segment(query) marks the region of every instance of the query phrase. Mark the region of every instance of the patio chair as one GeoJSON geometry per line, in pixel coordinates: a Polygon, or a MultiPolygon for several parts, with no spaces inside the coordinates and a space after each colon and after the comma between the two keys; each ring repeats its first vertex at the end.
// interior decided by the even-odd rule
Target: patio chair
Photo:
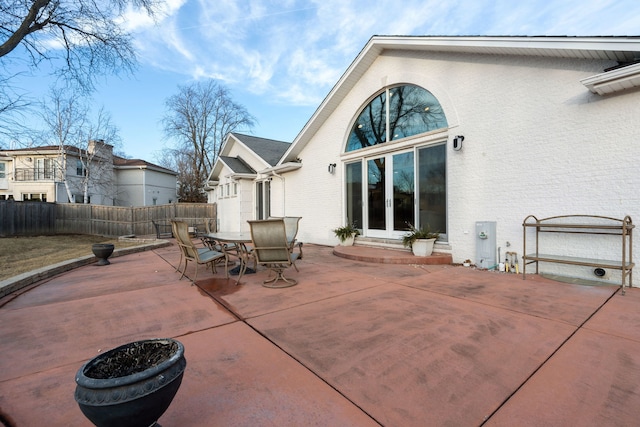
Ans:
{"type": "MultiPolygon", "coordinates": [[[[179,220],[171,220],[171,231],[172,235],[176,238],[176,242],[178,242],[178,232],[176,227],[176,223],[179,222],[183,222],[179,220]]],[[[176,267],[176,271],[180,271],[181,266],[182,262],[185,258],[184,256],[184,252],[181,247],[180,256],[180,258],[178,266],[176,267]]],[[[198,251],[203,252],[212,248],[203,247],[205,248],[198,248],[198,251]]],[[[188,225],[187,227],[187,235],[190,239],[190,235],[188,233],[188,225]]],[[[185,267],[186,269],[186,264],[185,267]]]]}
{"type": "MultiPolygon", "coordinates": [[[[176,239],[181,251],[181,255],[185,260],[184,267],[181,273],[180,281],[184,277],[189,260],[195,262],[196,266],[195,275],[193,281],[197,281],[198,265],[201,264],[211,264],[212,273],[216,274],[215,264],[216,260],[226,257],[225,254],[208,248],[197,248],[191,239],[188,229],[189,227],[187,223],[182,221],[172,221],[172,226],[174,230],[176,239]]],[[[182,264],[182,258],[181,260],[179,266],[182,264]]]]}
{"type": "Polygon", "coordinates": [[[287,240],[286,228],[284,220],[282,219],[272,219],[248,221],[250,226],[253,245],[253,254],[257,263],[263,265],[276,274],[275,278],[263,281],[263,286],[273,288],[283,288],[293,286],[297,284],[296,280],[286,278],[284,275],[284,270],[293,265],[299,254],[290,252],[290,246],[287,240]],[[278,283],[281,279],[284,283],[282,284],[278,283]]]}
{"type": "MultiPolygon", "coordinates": [[[[227,242],[223,243],[209,237],[209,235],[215,232],[215,224],[214,220],[210,218],[206,218],[204,223],[206,234],[199,236],[204,245],[210,249],[216,251],[225,253],[225,270],[227,270],[227,279],[229,275],[227,267],[230,260],[229,256],[233,256],[242,262],[240,250],[236,244],[227,242]]],[[[254,270],[255,268],[255,261],[254,263],[254,270]]]]}
{"type": "Polygon", "coordinates": [[[163,221],[160,221],[152,220],[152,223],[156,232],[156,235],[157,239],[166,238],[172,238],[171,225],[163,221]]]}
{"type": "MultiPolygon", "coordinates": [[[[285,224],[286,234],[290,252],[293,253],[294,248],[298,247],[299,253],[296,259],[302,259],[302,247],[303,243],[296,240],[297,235],[298,231],[299,222],[301,219],[301,217],[270,217],[270,219],[283,219],[285,224]]],[[[294,261],[294,268],[299,271],[294,261]]]]}

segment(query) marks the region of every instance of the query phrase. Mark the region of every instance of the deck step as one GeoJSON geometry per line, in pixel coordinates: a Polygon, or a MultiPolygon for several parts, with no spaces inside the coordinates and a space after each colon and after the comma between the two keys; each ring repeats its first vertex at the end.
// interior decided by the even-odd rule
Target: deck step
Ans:
{"type": "Polygon", "coordinates": [[[333,254],[339,257],[359,261],[381,264],[396,264],[419,265],[449,265],[453,263],[451,254],[446,253],[434,252],[431,256],[423,257],[414,256],[410,251],[404,249],[400,250],[388,248],[358,245],[352,246],[338,246],[334,247],[333,254]]]}

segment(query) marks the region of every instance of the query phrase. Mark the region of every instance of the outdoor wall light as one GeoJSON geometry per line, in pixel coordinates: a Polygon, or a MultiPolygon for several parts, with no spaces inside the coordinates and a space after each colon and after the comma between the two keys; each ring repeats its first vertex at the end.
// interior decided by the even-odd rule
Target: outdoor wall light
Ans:
{"type": "Polygon", "coordinates": [[[464,141],[465,137],[461,135],[458,135],[453,138],[453,149],[456,151],[460,151],[462,147],[462,142],[464,141]]]}
{"type": "Polygon", "coordinates": [[[332,174],[335,172],[335,169],[337,165],[336,163],[330,163],[328,166],[328,172],[332,174]]]}

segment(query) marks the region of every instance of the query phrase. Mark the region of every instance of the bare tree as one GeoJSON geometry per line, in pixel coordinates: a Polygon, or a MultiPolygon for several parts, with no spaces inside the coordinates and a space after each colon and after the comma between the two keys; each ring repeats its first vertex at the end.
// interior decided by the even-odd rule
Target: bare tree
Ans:
{"type": "Polygon", "coordinates": [[[167,148],[161,151],[160,156],[156,159],[160,165],[168,169],[178,172],[177,181],[177,191],[180,201],[187,202],[202,202],[204,197],[203,192],[203,187],[197,183],[191,171],[191,160],[194,153],[178,149],[167,148]]]}
{"type": "Polygon", "coordinates": [[[230,132],[250,130],[254,126],[255,118],[249,114],[245,108],[233,101],[227,88],[212,80],[179,87],[178,93],[168,98],[165,103],[167,111],[163,119],[165,135],[175,142],[175,146],[168,149],[172,153],[179,152],[187,156],[187,161],[181,161],[177,166],[185,192],[179,194],[180,200],[198,202],[207,201],[203,190],[204,184],[220,151],[225,138],[230,132]]]}
{"type": "Polygon", "coordinates": [[[131,35],[123,29],[120,19],[129,8],[141,8],[152,16],[160,4],[160,0],[14,0],[0,2],[0,58],[4,58],[19,46],[27,53],[32,67],[36,67],[43,61],[51,62],[59,75],[77,82],[83,89],[92,89],[95,78],[101,74],[133,70],[136,60],[131,35]]]}
{"type": "Polygon", "coordinates": [[[113,123],[110,114],[102,106],[93,121],[89,121],[87,126],[81,134],[81,141],[85,143],[79,146],[80,150],[80,160],[85,171],[82,177],[83,203],[89,203],[89,191],[98,192],[105,198],[113,200],[116,196],[114,183],[113,160],[113,148],[121,143],[118,129],[113,123]]]}
{"type": "MultiPolygon", "coordinates": [[[[0,135],[7,139],[15,141],[21,140],[24,135],[29,132],[24,123],[24,113],[31,104],[24,91],[18,89],[11,84],[11,80],[16,74],[4,77],[0,71],[0,135]]],[[[3,143],[0,139],[0,149],[3,143]]]]}
{"type": "Polygon", "coordinates": [[[42,105],[41,116],[46,128],[39,132],[40,141],[49,141],[58,146],[58,157],[56,162],[57,176],[64,184],[69,201],[75,200],[72,187],[79,187],[83,195],[83,203],[89,203],[89,191],[101,194],[104,198],[111,199],[115,198],[113,182],[113,148],[121,143],[117,127],[113,124],[110,114],[101,108],[95,117],[91,117],[91,110],[86,99],[81,93],[68,90],[52,89],[48,98],[42,105]],[[69,183],[67,156],[68,152],[74,152],[78,157],[80,172],[74,181],[79,182],[77,186],[69,183]]]}

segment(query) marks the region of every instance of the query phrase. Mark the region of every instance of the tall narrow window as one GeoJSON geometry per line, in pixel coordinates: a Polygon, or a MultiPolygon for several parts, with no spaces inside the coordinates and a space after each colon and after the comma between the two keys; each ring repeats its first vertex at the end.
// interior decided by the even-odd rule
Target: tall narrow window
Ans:
{"type": "Polygon", "coordinates": [[[76,175],[79,176],[84,176],[86,172],[81,159],[77,159],[76,166],[76,175]]]}
{"type": "Polygon", "coordinates": [[[355,224],[357,228],[361,229],[364,225],[363,220],[363,197],[362,192],[363,188],[362,181],[362,161],[346,164],[346,218],[348,223],[355,224]]]}
{"type": "Polygon", "coordinates": [[[429,225],[432,231],[436,231],[440,233],[442,238],[446,237],[447,229],[447,212],[446,207],[447,203],[446,194],[446,144],[439,145],[422,148],[418,150],[418,165],[419,207],[418,211],[419,217],[418,225],[422,227],[429,225]]]}

